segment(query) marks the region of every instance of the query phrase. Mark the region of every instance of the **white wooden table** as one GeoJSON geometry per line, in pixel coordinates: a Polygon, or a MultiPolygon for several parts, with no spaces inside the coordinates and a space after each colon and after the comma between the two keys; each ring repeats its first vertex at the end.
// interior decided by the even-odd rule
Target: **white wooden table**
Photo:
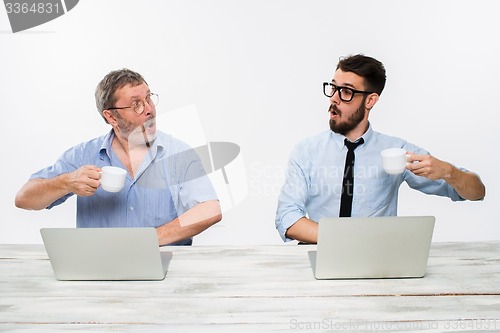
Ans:
{"type": "Polygon", "coordinates": [[[343,280],[314,280],[307,253],[316,246],[203,246],[162,248],[173,253],[173,258],[164,281],[95,282],[81,281],[57,281],[54,276],[43,245],[0,245],[0,332],[229,332],[312,331],[405,332],[500,331],[500,242],[483,242],[479,243],[437,243],[432,246],[426,277],[417,279],[343,280]]]}

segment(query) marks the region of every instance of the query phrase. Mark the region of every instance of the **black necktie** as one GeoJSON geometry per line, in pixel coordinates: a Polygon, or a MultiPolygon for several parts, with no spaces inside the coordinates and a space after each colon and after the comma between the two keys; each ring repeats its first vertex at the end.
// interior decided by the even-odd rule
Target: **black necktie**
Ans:
{"type": "Polygon", "coordinates": [[[345,144],[348,149],[346,157],[344,173],[342,184],[342,190],[340,210],[339,217],[350,217],[352,208],[353,191],[354,187],[353,188],[354,180],[353,173],[355,157],[354,151],[358,145],[365,143],[362,137],[359,140],[353,143],[345,139],[345,144]]]}

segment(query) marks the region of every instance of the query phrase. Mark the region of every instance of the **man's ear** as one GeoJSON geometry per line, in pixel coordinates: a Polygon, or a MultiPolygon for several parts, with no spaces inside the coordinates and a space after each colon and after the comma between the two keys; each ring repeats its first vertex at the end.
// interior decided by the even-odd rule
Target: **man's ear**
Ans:
{"type": "Polygon", "coordinates": [[[106,120],[110,125],[114,126],[116,123],[116,117],[114,113],[110,110],[103,110],[103,115],[106,120]]]}
{"type": "Polygon", "coordinates": [[[373,93],[367,96],[365,103],[365,107],[369,110],[371,110],[376,103],[377,103],[379,99],[379,95],[375,93],[373,93]]]}

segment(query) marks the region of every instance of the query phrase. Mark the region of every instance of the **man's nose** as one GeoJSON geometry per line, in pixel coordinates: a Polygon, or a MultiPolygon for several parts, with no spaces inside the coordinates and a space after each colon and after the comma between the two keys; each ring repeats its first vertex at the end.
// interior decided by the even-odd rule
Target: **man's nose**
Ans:
{"type": "Polygon", "coordinates": [[[153,113],[155,110],[155,106],[153,106],[148,103],[144,101],[143,104],[144,102],[144,113],[149,114],[153,113]]]}

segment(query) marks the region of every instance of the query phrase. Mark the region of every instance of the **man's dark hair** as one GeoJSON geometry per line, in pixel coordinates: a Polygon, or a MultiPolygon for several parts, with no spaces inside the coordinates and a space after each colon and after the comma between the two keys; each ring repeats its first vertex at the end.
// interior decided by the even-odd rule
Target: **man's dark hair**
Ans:
{"type": "Polygon", "coordinates": [[[375,92],[380,96],[385,86],[386,78],[386,72],[383,64],[379,61],[373,58],[360,54],[350,56],[340,59],[336,69],[340,69],[344,72],[352,72],[364,78],[366,87],[364,88],[368,91],[375,92]]]}

